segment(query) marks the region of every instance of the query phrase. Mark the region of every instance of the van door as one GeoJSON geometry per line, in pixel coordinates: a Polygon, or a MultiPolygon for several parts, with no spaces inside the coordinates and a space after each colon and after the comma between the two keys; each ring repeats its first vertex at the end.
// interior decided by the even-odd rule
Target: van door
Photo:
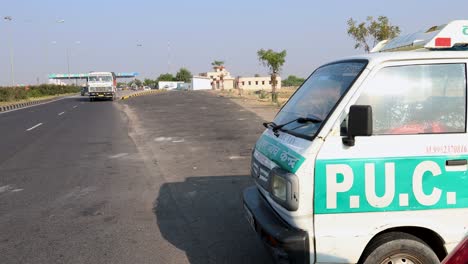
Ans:
{"type": "Polygon", "coordinates": [[[418,61],[413,63],[394,63],[381,66],[372,73],[346,108],[352,104],[372,106],[373,115],[373,135],[368,137],[356,137],[355,145],[351,147],[344,145],[338,128],[327,137],[317,157],[315,172],[314,220],[317,263],[356,263],[370,240],[377,234],[390,228],[405,227],[422,227],[435,231],[448,245],[460,240],[467,230],[468,200],[468,179],[467,175],[468,141],[466,130],[466,96],[467,92],[466,65],[464,61],[447,61],[425,62],[418,61]]]}

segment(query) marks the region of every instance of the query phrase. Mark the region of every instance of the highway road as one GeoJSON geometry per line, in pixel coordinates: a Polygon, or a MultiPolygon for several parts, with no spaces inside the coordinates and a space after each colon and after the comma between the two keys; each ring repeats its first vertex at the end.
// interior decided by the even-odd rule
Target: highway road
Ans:
{"type": "Polygon", "coordinates": [[[242,213],[241,190],[252,183],[248,175],[251,149],[261,130],[261,118],[224,98],[219,98],[207,93],[170,92],[163,94],[144,96],[116,102],[105,101],[91,102],[81,97],[73,97],[42,105],[0,114],[0,263],[270,263],[269,257],[246,223],[242,213]]]}

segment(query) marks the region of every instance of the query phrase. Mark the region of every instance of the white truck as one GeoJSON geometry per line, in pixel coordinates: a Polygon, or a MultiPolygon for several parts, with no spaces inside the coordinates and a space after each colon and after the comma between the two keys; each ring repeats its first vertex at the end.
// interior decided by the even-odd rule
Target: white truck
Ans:
{"type": "Polygon", "coordinates": [[[117,82],[115,73],[111,72],[92,72],[89,73],[87,82],[88,88],[89,97],[90,101],[101,98],[106,99],[115,100],[116,96],[117,86],[117,82]]]}
{"type": "MultiPolygon", "coordinates": [[[[246,189],[243,194],[243,204],[248,222],[280,263],[438,264],[468,234],[468,149],[467,112],[468,20],[460,20],[381,43],[369,54],[341,59],[322,66],[315,70],[279,112],[273,122],[265,123],[266,129],[257,142],[252,154],[251,172],[255,185],[246,189]]],[[[460,264],[466,264],[468,260],[464,259],[460,264]]]]}

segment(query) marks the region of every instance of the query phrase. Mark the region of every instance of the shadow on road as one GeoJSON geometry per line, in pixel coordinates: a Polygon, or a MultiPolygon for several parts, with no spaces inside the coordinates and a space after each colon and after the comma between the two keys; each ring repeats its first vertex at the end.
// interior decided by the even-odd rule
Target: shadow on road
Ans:
{"type": "MultiPolygon", "coordinates": [[[[207,176],[205,177],[190,177],[184,182],[167,183],[162,185],[153,209],[156,216],[156,220],[163,237],[172,244],[185,252],[190,263],[194,264],[217,263],[274,263],[268,251],[250,228],[244,216],[242,205],[242,192],[244,188],[252,184],[249,176],[207,176]]],[[[338,263],[344,263],[348,260],[337,257],[331,257],[338,263]]],[[[328,254],[318,253],[317,259],[330,258],[328,254]]]]}
{"type": "Polygon", "coordinates": [[[206,177],[189,177],[185,182],[166,183],[162,186],[155,202],[154,211],[159,228],[164,238],[172,244],[185,252],[190,263],[272,263],[267,252],[248,225],[243,213],[242,204],[242,190],[252,184],[249,176],[208,176],[206,177]]]}
{"type": "MultiPolygon", "coordinates": [[[[90,102],[90,100],[88,96],[81,96],[79,97],[74,97],[73,99],[79,102],[90,102]]],[[[94,102],[98,102],[96,101],[103,102],[112,102],[112,100],[105,98],[96,98],[92,101],[94,102]]]]}

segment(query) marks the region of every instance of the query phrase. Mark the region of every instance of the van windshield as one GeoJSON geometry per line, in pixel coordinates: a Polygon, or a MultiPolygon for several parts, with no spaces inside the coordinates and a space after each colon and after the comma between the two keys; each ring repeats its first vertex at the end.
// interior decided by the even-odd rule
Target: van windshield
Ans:
{"type": "Polygon", "coordinates": [[[347,61],[326,65],[319,68],[309,77],[281,110],[275,118],[274,123],[279,124],[291,123],[282,127],[282,131],[289,132],[295,135],[307,138],[314,137],[323,122],[290,122],[299,118],[312,118],[320,120],[326,120],[332,110],[352,84],[359,76],[367,64],[367,61],[347,61]]]}
{"type": "Polygon", "coordinates": [[[112,76],[105,75],[103,76],[90,76],[89,78],[89,82],[111,82],[112,80],[112,76]]]}

